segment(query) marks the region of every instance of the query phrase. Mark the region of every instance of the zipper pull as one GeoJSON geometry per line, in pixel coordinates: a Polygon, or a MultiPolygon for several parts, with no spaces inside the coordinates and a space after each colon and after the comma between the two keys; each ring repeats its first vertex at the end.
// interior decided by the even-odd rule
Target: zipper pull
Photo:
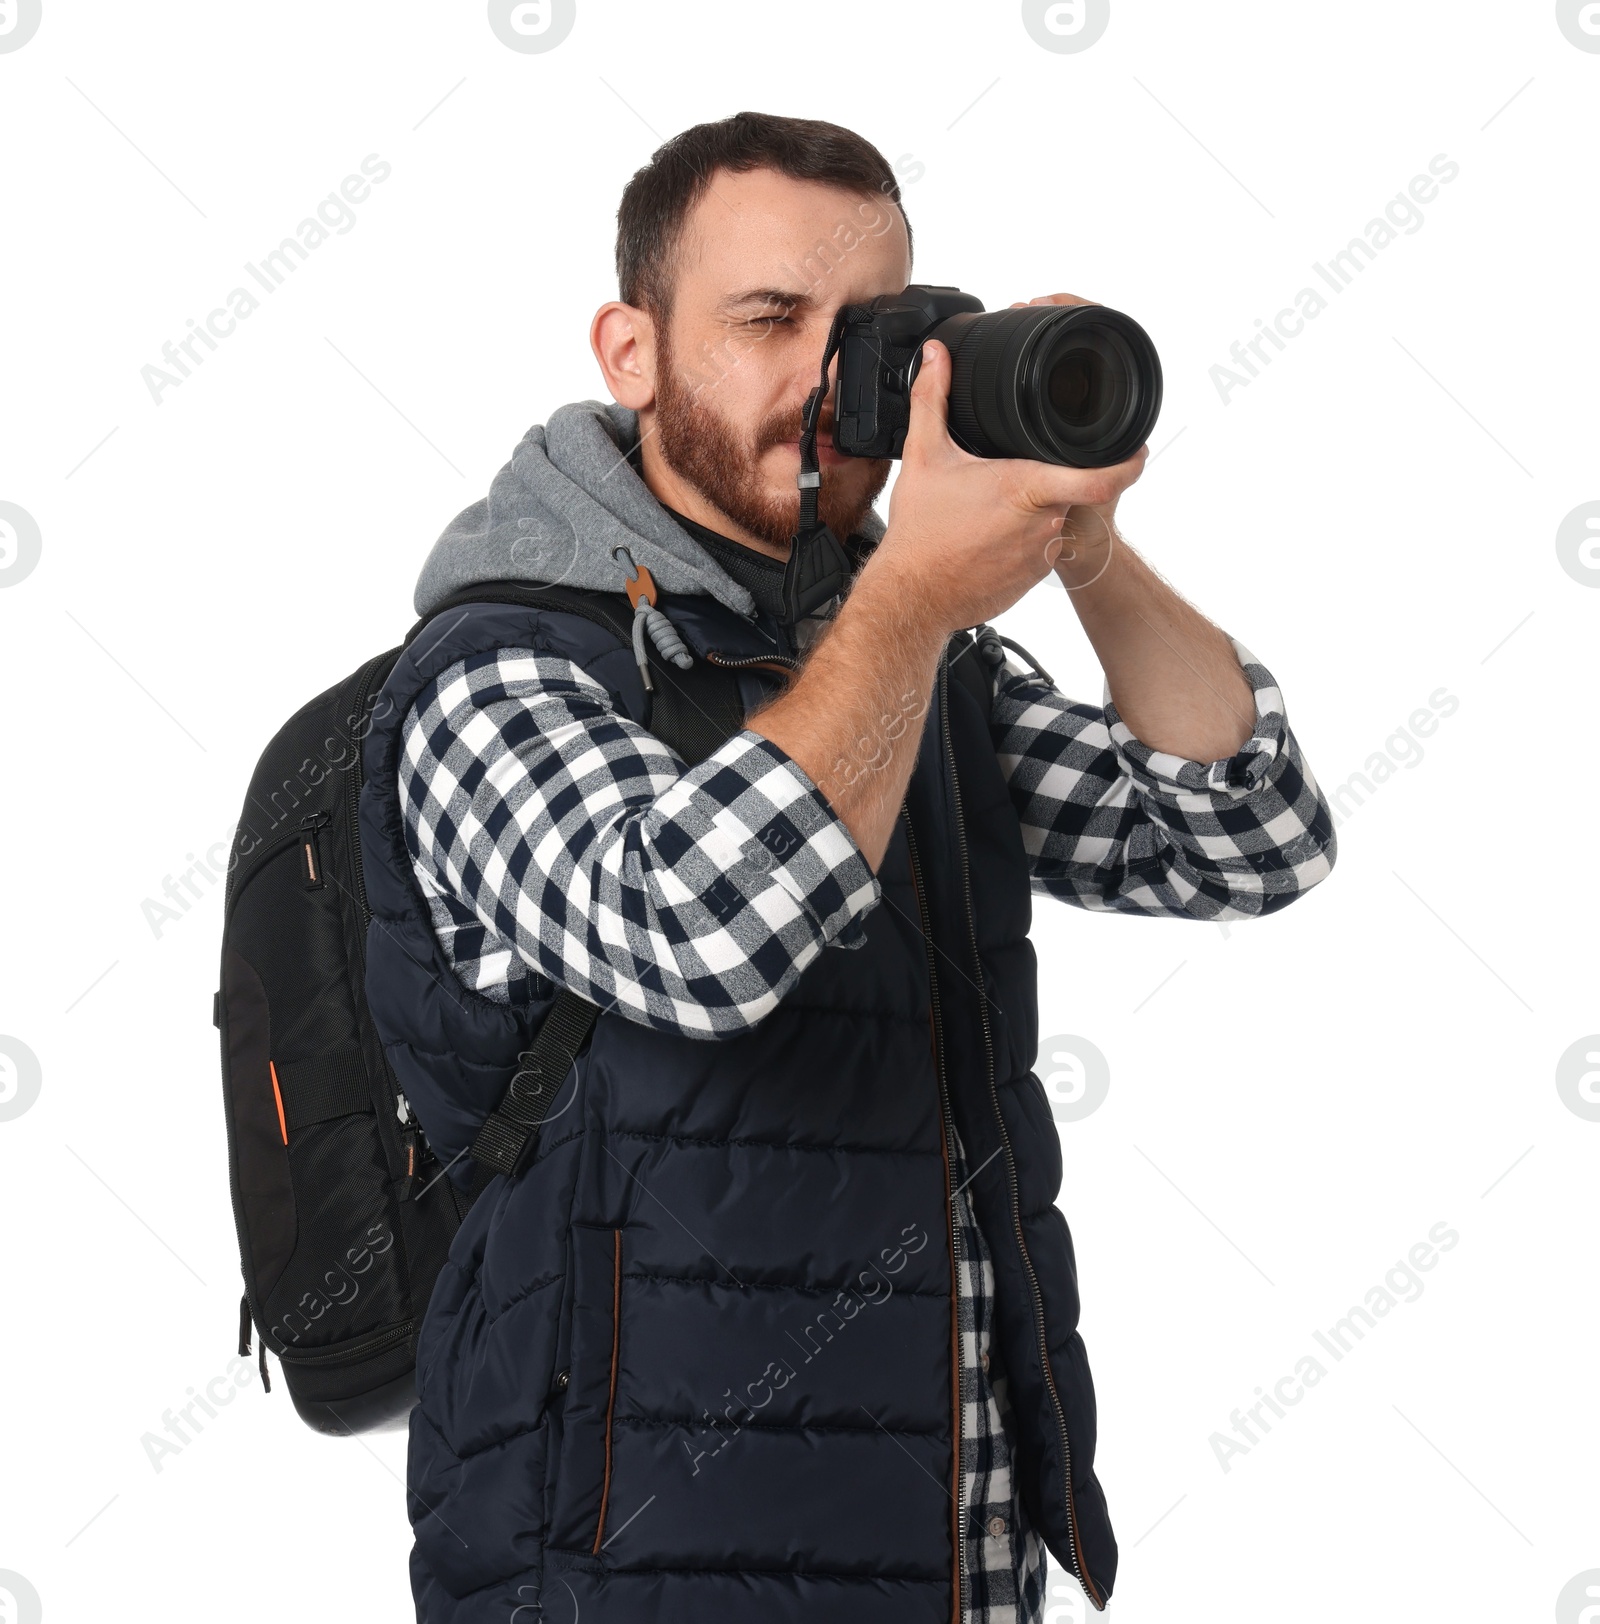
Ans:
{"type": "MultiPolygon", "coordinates": [[[[251,1339],[252,1323],[248,1295],[241,1297],[238,1353],[242,1357],[249,1357],[251,1350],[251,1339]]],[[[266,1340],[264,1336],[258,1340],[258,1365],[264,1392],[270,1393],[271,1385],[267,1367],[267,1353],[266,1340]]]]}
{"type": "Polygon", "coordinates": [[[405,1168],[399,1191],[399,1200],[404,1201],[415,1200],[422,1159],[420,1136],[414,1129],[408,1127],[402,1134],[401,1142],[405,1168]]]}
{"type": "Polygon", "coordinates": [[[300,826],[302,843],[302,876],[305,890],[321,889],[326,885],[316,831],[330,820],[327,812],[312,812],[303,818],[300,826]]]}

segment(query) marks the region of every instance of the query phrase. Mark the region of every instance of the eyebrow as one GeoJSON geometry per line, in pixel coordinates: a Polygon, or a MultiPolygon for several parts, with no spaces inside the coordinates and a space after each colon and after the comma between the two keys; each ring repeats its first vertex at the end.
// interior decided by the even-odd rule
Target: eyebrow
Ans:
{"type": "Polygon", "coordinates": [[[720,309],[731,310],[751,304],[784,306],[793,309],[807,309],[813,307],[814,301],[808,293],[791,289],[771,288],[758,288],[745,290],[727,296],[721,302],[720,309]]]}

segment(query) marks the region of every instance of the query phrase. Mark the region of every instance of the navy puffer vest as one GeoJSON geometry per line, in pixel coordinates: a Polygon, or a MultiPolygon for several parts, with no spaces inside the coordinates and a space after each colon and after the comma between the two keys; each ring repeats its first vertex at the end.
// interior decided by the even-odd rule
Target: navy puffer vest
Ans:
{"type": "MultiPolygon", "coordinates": [[[[418,1616],[430,1624],[639,1621],[680,1624],[944,1624],[958,1615],[955,1313],[945,1111],[967,1147],[973,1205],[994,1257],[996,1351],[1010,1379],[1023,1503],[1048,1547],[1102,1606],[1113,1582],[1117,1552],[1093,1466],[1095,1415],[1068,1228],[1054,1204],[1062,1177],[1058,1135],[1039,1079],[1029,873],[1020,833],[978,700],[942,664],[906,804],[881,868],[882,902],[864,920],[864,945],[823,951],[781,1005],[750,1032],[715,1041],[665,1035],[605,1011],[544,1125],[535,1160],[518,1180],[493,1179],[462,1225],[420,1337],[408,1467],[418,1616]]],[[[471,652],[518,645],[573,658],[639,720],[647,704],[631,651],[600,626],[570,613],[482,604],[444,616],[399,658],[367,742],[360,818],[371,907],[367,996],[398,1077],[443,1163],[465,1153],[547,1007],[513,1011],[463,988],[445,961],[411,871],[395,785],[401,724],[425,683],[471,652]]],[[[708,597],[663,595],[660,602],[696,656],[770,653],[752,625],[708,597]]],[[[742,672],[747,705],[763,691],[742,672]]]]}

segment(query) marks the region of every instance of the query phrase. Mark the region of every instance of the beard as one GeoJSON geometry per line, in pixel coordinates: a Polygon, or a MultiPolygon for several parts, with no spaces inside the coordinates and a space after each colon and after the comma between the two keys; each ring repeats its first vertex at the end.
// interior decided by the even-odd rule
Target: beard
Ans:
{"type": "MultiPolygon", "coordinates": [[[[711,403],[715,385],[697,388],[679,376],[664,325],[659,332],[655,409],[659,451],[665,463],[721,513],[745,531],[776,548],[787,549],[799,525],[800,494],[797,487],[782,496],[773,495],[759,468],[761,456],[773,446],[800,440],[803,408],[795,407],[775,412],[745,432],[717,413],[711,403]]],[[[872,472],[864,487],[853,478],[847,488],[835,475],[853,472],[851,467],[826,469],[818,493],[818,515],[842,542],[853,536],[888,479],[889,460],[863,460],[872,472]]],[[[818,443],[832,428],[819,423],[818,443]]]]}

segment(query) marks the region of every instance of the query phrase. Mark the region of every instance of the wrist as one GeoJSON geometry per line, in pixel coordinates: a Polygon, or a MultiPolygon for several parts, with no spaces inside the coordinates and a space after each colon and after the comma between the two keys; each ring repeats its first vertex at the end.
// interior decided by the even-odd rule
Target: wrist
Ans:
{"type": "Polygon", "coordinates": [[[1120,574],[1127,558],[1127,546],[1115,524],[1114,512],[1103,513],[1094,509],[1073,509],[1063,527],[1063,548],[1052,569],[1068,592],[1082,592],[1120,574]]]}
{"type": "Polygon", "coordinates": [[[949,617],[935,593],[928,590],[928,580],[895,556],[898,549],[884,547],[891,537],[887,534],[859,573],[839,616],[850,613],[872,627],[875,635],[892,634],[917,650],[930,651],[934,661],[957,626],[945,624],[949,617]]]}

